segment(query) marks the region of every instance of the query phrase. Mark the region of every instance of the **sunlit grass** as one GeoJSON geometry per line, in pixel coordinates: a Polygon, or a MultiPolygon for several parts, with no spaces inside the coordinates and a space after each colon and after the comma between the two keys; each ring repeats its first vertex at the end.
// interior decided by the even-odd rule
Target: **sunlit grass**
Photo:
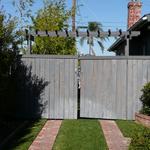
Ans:
{"type": "Polygon", "coordinates": [[[54,145],[53,150],[106,150],[107,148],[106,142],[101,128],[100,123],[96,120],[66,120],[64,121],[63,121],[59,134],[54,145]]]}

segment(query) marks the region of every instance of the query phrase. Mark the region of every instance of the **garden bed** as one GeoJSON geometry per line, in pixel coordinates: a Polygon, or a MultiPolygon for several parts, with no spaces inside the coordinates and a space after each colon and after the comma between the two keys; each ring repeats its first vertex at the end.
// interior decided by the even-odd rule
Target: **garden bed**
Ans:
{"type": "Polygon", "coordinates": [[[147,127],[150,127],[150,116],[145,115],[137,113],[135,115],[135,119],[137,122],[142,124],[147,127]]]}

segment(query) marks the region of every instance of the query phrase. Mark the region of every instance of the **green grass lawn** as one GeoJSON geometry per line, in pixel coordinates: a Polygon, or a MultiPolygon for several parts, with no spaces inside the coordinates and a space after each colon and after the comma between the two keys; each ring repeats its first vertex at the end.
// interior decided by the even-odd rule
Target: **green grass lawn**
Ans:
{"type": "Polygon", "coordinates": [[[54,145],[53,150],[106,150],[107,148],[106,142],[99,122],[96,120],[64,120],[61,127],[58,135],[54,145]]]}
{"type": "Polygon", "coordinates": [[[135,135],[135,131],[136,132],[139,131],[137,132],[142,132],[145,127],[141,125],[136,123],[133,121],[127,121],[121,120],[117,120],[116,122],[118,126],[122,132],[125,137],[131,137],[131,138],[135,135]]]}
{"type": "Polygon", "coordinates": [[[130,137],[132,139],[129,149],[132,150],[150,150],[150,129],[143,126],[143,125],[135,123],[134,121],[129,121],[117,120],[116,122],[118,126],[122,132],[125,137],[130,137]]]}
{"type": "Polygon", "coordinates": [[[40,131],[44,125],[46,121],[45,119],[40,119],[42,120],[30,121],[29,121],[28,125],[22,129],[22,131],[17,134],[13,140],[9,143],[7,148],[5,149],[12,150],[28,150],[29,146],[31,145],[33,141],[36,137],[37,135],[40,131]]]}

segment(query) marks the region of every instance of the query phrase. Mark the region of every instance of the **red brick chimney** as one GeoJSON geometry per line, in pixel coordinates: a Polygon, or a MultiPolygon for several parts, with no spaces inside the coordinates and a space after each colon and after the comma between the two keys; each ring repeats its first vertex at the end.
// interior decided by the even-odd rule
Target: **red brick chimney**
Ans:
{"type": "Polygon", "coordinates": [[[129,28],[134,24],[141,18],[141,14],[142,2],[139,1],[141,0],[132,0],[132,1],[128,3],[128,28],[129,28]]]}

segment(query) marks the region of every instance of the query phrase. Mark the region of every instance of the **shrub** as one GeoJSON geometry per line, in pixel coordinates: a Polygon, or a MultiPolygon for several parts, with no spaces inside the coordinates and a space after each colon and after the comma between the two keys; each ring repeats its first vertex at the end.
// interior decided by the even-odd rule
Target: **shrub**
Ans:
{"type": "Polygon", "coordinates": [[[141,132],[136,131],[138,132],[135,132],[134,136],[132,138],[131,145],[130,143],[130,148],[128,149],[133,150],[143,150],[141,149],[146,150],[150,150],[150,129],[146,128],[144,128],[144,130],[143,128],[141,132]]]}
{"type": "Polygon", "coordinates": [[[140,99],[143,105],[142,108],[141,113],[146,114],[150,116],[150,82],[146,84],[142,90],[143,93],[140,99]]]}
{"type": "Polygon", "coordinates": [[[9,111],[7,110],[12,111],[10,110],[12,105],[13,105],[13,100],[12,100],[14,96],[14,88],[13,79],[12,77],[15,65],[16,60],[14,52],[7,50],[9,51],[0,51],[0,115],[2,116],[3,114],[8,112],[9,111]]]}

